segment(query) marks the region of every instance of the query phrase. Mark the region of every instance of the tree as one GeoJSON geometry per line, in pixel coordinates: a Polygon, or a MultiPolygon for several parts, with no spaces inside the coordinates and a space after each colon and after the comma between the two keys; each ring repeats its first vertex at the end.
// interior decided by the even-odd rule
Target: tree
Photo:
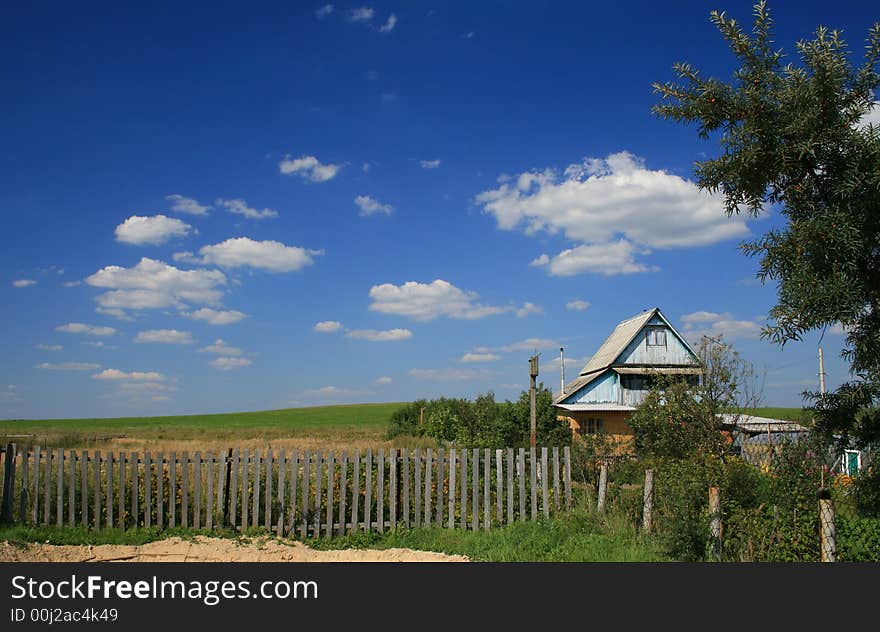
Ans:
{"type": "Polygon", "coordinates": [[[853,438],[862,446],[880,441],[880,255],[880,126],[864,123],[864,116],[875,107],[873,92],[880,82],[876,69],[880,55],[880,22],[870,27],[864,58],[857,67],[851,63],[848,48],[840,33],[820,26],[811,40],[796,43],[800,63],[788,63],[772,41],[772,19],[764,1],[754,6],[754,26],[749,34],[724,13],[712,12],[709,16],[741,65],[730,81],[704,78],[691,64],[677,63],[673,68],[680,81],[653,84],[662,101],[652,109],[661,117],[684,123],[697,123],[700,138],[717,136],[722,155],[695,164],[698,187],[713,193],[722,192],[727,215],[746,213],[757,216],[772,208],[778,209],[786,224],[741,247],[746,254],[759,258],[758,279],[777,282],[777,303],[771,310],[763,335],[779,344],[800,340],[808,332],[840,324],[847,331],[843,356],[849,363],[852,379],[828,396],[805,392],[815,411],[818,430],[853,438]]]}

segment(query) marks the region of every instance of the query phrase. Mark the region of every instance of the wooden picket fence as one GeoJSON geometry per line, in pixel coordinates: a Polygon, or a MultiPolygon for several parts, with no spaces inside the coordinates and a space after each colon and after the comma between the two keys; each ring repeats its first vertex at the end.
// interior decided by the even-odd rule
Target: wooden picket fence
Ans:
{"type": "Polygon", "coordinates": [[[571,508],[571,459],[569,447],[484,449],[387,449],[348,452],[228,450],[224,453],[108,453],[35,447],[19,453],[13,443],[2,449],[0,512],[1,523],[87,527],[91,528],[176,527],[211,530],[217,528],[262,528],[289,536],[328,538],[360,530],[383,532],[396,526],[415,527],[432,525],[476,530],[548,516],[571,508]]]}

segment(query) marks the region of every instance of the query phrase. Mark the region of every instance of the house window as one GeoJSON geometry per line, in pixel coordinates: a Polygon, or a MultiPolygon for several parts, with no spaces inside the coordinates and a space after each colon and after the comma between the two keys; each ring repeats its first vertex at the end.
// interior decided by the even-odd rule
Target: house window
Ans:
{"type": "Polygon", "coordinates": [[[657,327],[658,328],[648,328],[646,331],[646,342],[647,346],[659,346],[666,347],[666,333],[665,329],[657,327]]]}
{"type": "Polygon", "coordinates": [[[595,434],[603,432],[603,423],[601,418],[592,418],[592,417],[580,422],[579,427],[580,434],[595,434]]]}

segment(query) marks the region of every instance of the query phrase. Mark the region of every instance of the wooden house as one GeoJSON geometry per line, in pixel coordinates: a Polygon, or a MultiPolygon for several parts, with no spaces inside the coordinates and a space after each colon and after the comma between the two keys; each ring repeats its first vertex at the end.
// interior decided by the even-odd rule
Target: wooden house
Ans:
{"type": "Polygon", "coordinates": [[[689,380],[699,380],[700,360],[692,348],[659,310],[655,308],[618,323],[614,330],[583,368],[577,378],[567,384],[553,399],[560,420],[566,420],[575,434],[603,433],[621,443],[632,439],[633,431],[626,421],[638,404],[642,402],[658,375],[678,375],[689,380]]]}

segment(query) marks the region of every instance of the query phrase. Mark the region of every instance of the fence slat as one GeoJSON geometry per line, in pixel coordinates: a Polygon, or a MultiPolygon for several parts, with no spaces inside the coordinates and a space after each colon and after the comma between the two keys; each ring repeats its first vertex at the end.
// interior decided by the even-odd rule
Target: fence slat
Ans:
{"type": "Polygon", "coordinates": [[[560,491],[560,478],[559,455],[559,447],[553,447],[553,469],[554,509],[558,512],[561,506],[560,491]]]}
{"type": "Polygon", "coordinates": [[[310,472],[309,472],[311,457],[310,450],[305,450],[303,457],[302,499],[301,524],[300,534],[303,539],[307,537],[308,506],[309,494],[309,486],[310,472]]]}
{"type": "Polygon", "coordinates": [[[258,448],[255,452],[252,463],[253,467],[253,489],[252,498],[251,527],[259,527],[259,509],[261,478],[261,473],[262,457],[261,452],[258,448]]]}
{"type": "Polygon", "coordinates": [[[327,457],[327,498],[326,519],[327,523],[325,527],[325,537],[331,539],[333,534],[334,516],[333,489],[335,477],[335,471],[334,454],[333,450],[329,450],[327,457]]]}
{"type": "Polygon", "coordinates": [[[389,450],[389,496],[388,500],[389,504],[389,522],[391,527],[394,528],[397,522],[397,503],[398,499],[397,490],[397,455],[395,447],[389,450]]]}
{"type": "Polygon", "coordinates": [[[490,473],[491,467],[490,449],[484,449],[483,462],[483,502],[484,524],[484,529],[489,531],[491,524],[490,516],[491,502],[490,473]]]}
{"type": "Polygon", "coordinates": [[[51,479],[53,452],[53,448],[47,448],[45,454],[45,459],[43,509],[43,526],[49,526],[51,504],[51,479]]]}
{"type": "Polygon", "coordinates": [[[143,461],[144,465],[144,508],[144,526],[149,529],[152,525],[152,479],[153,465],[152,454],[149,452],[145,452],[143,461]]]}
{"type": "Polygon", "coordinates": [[[549,486],[548,465],[548,447],[542,447],[541,450],[541,472],[540,470],[542,487],[542,508],[545,519],[549,517],[549,513],[548,490],[549,486]]]}
{"type": "Polygon", "coordinates": [[[196,451],[193,456],[193,484],[194,488],[193,517],[193,528],[197,530],[201,528],[202,524],[201,519],[201,504],[202,496],[201,489],[202,459],[200,451],[196,451]]]}
{"type": "Polygon", "coordinates": [[[293,535],[296,523],[296,519],[298,472],[298,451],[293,449],[290,459],[290,481],[289,504],[290,511],[289,516],[289,534],[293,535]]]}
{"type": "Polygon", "coordinates": [[[173,529],[176,525],[177,509],[177,453],[172,451],[169,455],[169,487],[168,491],[169,501],[169,524],[173,529]]]}
{"type": "Polygon", "coordinates": [[[268,448],[265,460],[265,490],[264,527],[271,532],[272,526],[272,502],[273,480],[274,462],[272,450],[268,448]]]}
{"type": "Polygon", "coordinates": [[[531,447],[529,451],[530,471],[530,490],[531,520],[534,521],[537,519],[538,508],[537,487],[537,478],[538,470],[537,453],[535,447],[531,447]]]}
{"type": "Polygon", "coordinates": [[[81,451],[80,456],[80,525],[87,528],[89,523],[88,516],[88,466],[89,456],[88,451],[81,451]]]}
{"type": "Polygon", "coordinates": [[[444,500],[445,456],[443,448],[439,448],[437,455],[437,465],[436,469],[437,473],[436,494],[436,520],[435,524],[442,528],[444,516],[444,500]]]}
{"type": "Polygon", "coordinates": [[[34,490],[31,509],[31,523],[35,526],[38,522],[38,512],[39,500],[40,482],[41,456],[41,447],[35,444],[34,449],[33,490],[34,490]]]}
{"type": "Polygon", "coordinates": [[[503,522],[503,517],[504,513],[503,508],[503,468],[502,464],[503,460],[503,450],[499,449],[495,449],[496,479],[496,521],[500,526],[503,522]]]}
{"type": "Polygon", "coordinates": [[[278,463],[278,482],[277,486],[278,510],[278,517],[276,525],[276,532],[279,537],[284,537],[284,531],[286,503],[285,504],[286,494],[285,480],[287,465],[287,458],[284,450],[282,449],[276,458],[278,463]]]}
{"type": "Polygon", "coordinates": [[[94,463],[95,465],[93,473],[94,495],[94,512],[93,521],[95,529],[99,529],[101,524],[101,466],[102,460],[100,451],[96,451],[94,457],[94,463]]]}
{"type": "Polygon", "coordinates": [[[468,471],[467,465],[468,457],[468,452],[465,448],[460,451],[460,519],[459,521],[461,530],[466,530],[468,525],[467,517],[468,515],[468,485],[467,487],[468,471]]]}
{"type": "Polygon", "coordinates": [[[448,528],[453,529],[455,525],[455,505],[456,483],[456,451],[453,447],[449,453],[449,471],[448,504],[448,528]]]}
{"type": "Polygon", "coordinates": [[[432,460],[432,449],[427,447],[425,461],[424,486],[424,525],[428,528],[431,524],[431,518],[432,514],[431,507],[431,491],[433,479],[432,460]]]}
{"type": "Polygon", "coordinates": [[[359,528],[360,482],[360,476],[361,462],[360,449],[356,449],[353,471],[353,486],[351,512],[351,524],[349,532],[352,533],[356,532],[359,528]]]}
{"type": "Polygon", "coordinates": [[[118,478],[117,501],[118,524],[120,528],[125,529],[125,505],[126,459],[126,454],[120,451],[118,461],[118,478]]]}
{"type": "Polygon", "coordinates": [[[75,485],[76,471],[76,451],[70,450],[68,456],[68,473],[69,477],[68,486],[68,526],[72,527],[75,526],[75,493],[76,489],[75,485]]]}
{"type": "Polygon", "coordinates": [[[184,451],[181,456],[181,464],[182,469],[181,476],[181,526],[185,528],[189,528],[189,455],[188,451],[184,451]]]}
{"type": "Polygon", "coordinates": [[[475,448],[472,451],[472,512],[472,520],[471,525],[472,531],[477,531],[479,527],[480,499],[479,498],[479,449],[475,448]]]}
{"type": "Polygon", "coordinates": [[[525,450],[520,448],[517,455],[519,487],[519,501],[520,521],[526,521],[526,489],[525,484],[526,480],[525,461],[525,450]]]}
{"type": "Polygon", "coordinates": [[[250,450],[245,449],[241,463],[241,530],[244,532],[248,527],[248,505],[249,495],[248,482],[250,463],[250,450]]]}
{"type": "Polygon", "coordinates": [[[415,499],[414,506],[414,518],[413,523],[416,528],[421,527],[422,501],[422,469],[421,448],[416,448],[413,457],[414,479],[414,495],[415,499]]]}
{"type": "Polygon", "coordinates": [[[64,504],[64,456],[65,450],[59,449],[57,453],[56,466],[56,526],[60,528],[63,524],[64,504]]]}
{"type": "Polygon", "coordinates": [[[205,505],[206,509],[205,523],[205,527],[208,531],[213,530],[214,498],[214,481],[215,457],[213,452],[209,452],[205,461],[206,467],[206,491],[205,495],[206,499],[205,505]]]}
{"type": "Polygon", "coordinates": [[[107,492],[106,503],[106,526],[109,528],[113,526],[113,488],[115,481],[113,472],[114,460],[114,454],[112,451],[107,454],[106,462],[107,466],[106,471],[107,476],[106,481],[107,492]]]}
{"type": "Polygon", "coordinates": [[[7,443],[4,454],[4,460],[3,469],[4,475],[3,479],[2,492],[0,492],[0,523],[13,523],[14,518],[13,514],[14,504],[16,453],[16,445],[12,443],[7,443]]]}
{"type": "Polygon", "coordinates": [[[132,526],[137,527],[139,523],[139,468],[138,464],[139,460],[139,456],[137,452],[134,452],[131,458],[131,475],[132,481],[131,485],[132,493],[131,505],[132,511],[132,526]]]}
{"type": "Polygon", "coordinates": [[[368,448],[366,456],[365,473],[365,489],[364,512],[364,531],[368,532],[372,530],[372,485],[373,453],[372,448],[368,448]]]}
{"type": "Polygon", "coordinates": [[[571,463],[570,450],[569,446],[564,446],[563,450],[564,466],[564,479],[565,495],[566,509],[567,511],[571,509],[571,463]]]}
{"type": "Polygon", "coordinates": [[[219,465],[217,473],[217,484],[216,509],[218,526],[223,526],[226,522],[226,514],[228,490],[226,488],[231,485],[232,463],[232,450],[228,449],[224,452],[218,453],[219,461],[219,465]]]}
{"type": "Polygon", "coordinates": [[[155,457],[156,465],[157,491],[157,505],[156,522],[159,529],[163,528],[165,511],[164,494],[165,459],[164,452],[160,451],[155,457]]]}
{"type": "Polygon", "coordinates": [[[22,476],[20,500],[19,518],[22,524],[26,524],[28,520],[28,505],[30,498],[29,465],[30,453],[26,448],[22,455],[22,476]]]}
{"type": "Polygon", "coordinates": [[[322,502],[323,491],[322,473],[323,457],[320,451],[316,451],[314,460],[315,500],[315,507],[313,519],[314,527],[313,536],[316,538],[320,537],[320,526],[322,502]]]}
{"type": "Polygon", "coordinates": [[[384,533],[384,490],[385,466],[384,449],[380,448],[378,454],[377,479],[377,520],[379,533],[384,533]]]}
{"type": "Polygon", "coordinates": [[[514,452],[512,448],[507,448],[507,516],[507,524],[513,523],[514,519],[514,452]]]}
{"type": "Polygon", "coordinates": [[[346,450],[341,454],[340,471],[339,496],[338,502],[339,504],[339,527],[337,532],[341,537],[346,533],[347,487],[348,454],[346,450]]]}
{"type": "Polygon", "coordinates": [[[236,518],[238,499],[238,488],[239,484],[238,477],[240,456],[239,449],[235,448],[233,451],[232,462],[229,498],[230,500],[228,509],[229,519],[229,523],[234,531],[237,525],[236,518]]]}
{"type": "Polygon", "coordinates": [[[410,528],[410,454],[407,448],[401,449],[402,463],[403,495],[403,521],[406,528],[410,528]]]}

